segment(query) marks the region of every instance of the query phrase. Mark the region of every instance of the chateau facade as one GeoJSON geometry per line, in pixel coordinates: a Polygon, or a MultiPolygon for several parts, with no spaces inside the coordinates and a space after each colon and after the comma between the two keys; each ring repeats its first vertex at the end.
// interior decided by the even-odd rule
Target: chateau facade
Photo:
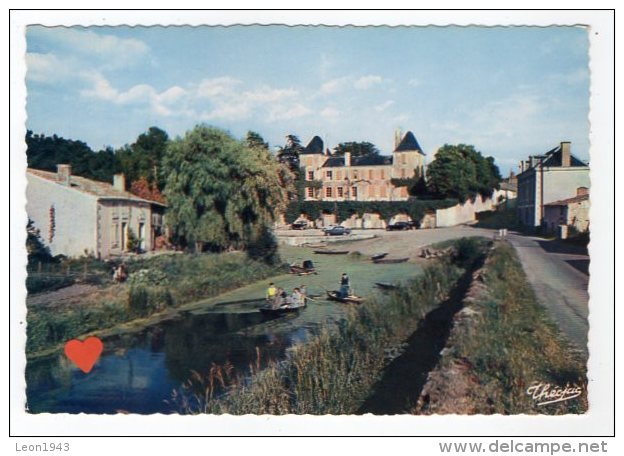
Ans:
{"type": "Polygon", "coordinates": [[[395,187],[391,179],[406,179],[422,176],[424,171],[424,159],[425,155],[412,132],[408,131],[395,146],[392,156],[377,155],[352,157],[348,152],[341,156],[330,155],[324,148],[323,140],[316,135],[300,154],[300,164],[303,170],[306,182],[305,200],[330,201],[398,201],[409,199],[407,186],[395,187]]]}

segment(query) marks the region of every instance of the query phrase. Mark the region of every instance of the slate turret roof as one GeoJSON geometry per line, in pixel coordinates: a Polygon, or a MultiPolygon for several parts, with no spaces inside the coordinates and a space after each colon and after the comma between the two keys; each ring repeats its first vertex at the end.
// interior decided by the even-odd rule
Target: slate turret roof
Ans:
{"type": "Polygon", "coordinates": [[[404,136],[399,145],[395,148],[394,152],[418,151],[420,154],[425,155],[417,140],[412,132],[408,131],[404,136]]]}
{"type": "Polygon", "coordinates": [[[306,147],[299,154],[323,154],[324,150],[324,144],[322,139],[318,136],[314,136],[310,141],[306,147]]]}

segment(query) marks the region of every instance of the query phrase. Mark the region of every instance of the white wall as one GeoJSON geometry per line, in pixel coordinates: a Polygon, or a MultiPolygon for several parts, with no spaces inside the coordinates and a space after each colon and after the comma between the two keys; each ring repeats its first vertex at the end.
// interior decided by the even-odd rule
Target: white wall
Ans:
{"type": "Polygon", "coordinates": [[[26,209],[28,216],[40,231],[41,237],[53,255],[62,254],[68,256],[80,256],[84,254],[85,249],[90,253],[97,254],[97,201],[96,197],[75,190],[32,174],[27,173],[27,187],[26,194],[27,198],[26,209]],[[55,210],[55,226],[53,240],[49,243],[50,221],[50,209],[53,205],[55,210]]]}
{"type": "Polygon", "coordinates": [[[449,208],[436,210],[436,227],[448,227],[476,221],[476,213],[480,212],[493,210],[495,207],[495,202],[498,197],[500,191],[494,191],[492,197],[482,200],[481,196],[477,196],[473,203],[470,199],[464,203],[449,208]]]}

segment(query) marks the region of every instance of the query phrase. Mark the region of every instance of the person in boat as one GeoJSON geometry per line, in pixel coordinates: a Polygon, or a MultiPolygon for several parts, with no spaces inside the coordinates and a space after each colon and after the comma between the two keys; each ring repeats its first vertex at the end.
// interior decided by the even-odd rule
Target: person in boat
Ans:
{"type": "Polygon", "coordinates": [[[341,298],[345,298],[349,295],[350,287],[350,281],[348,276],[347,273],[343,273],[341,277],[340,282],[339,297],[341,298]]]}
{"type": "Polygon", "coordinates": [[[303,298],[303,302],[304,304],[306,303],[307,295],[307,288],[303,283],[299,288],[301,294],[303,298]]]}
{"type": "Polygon", "coordinates": [[[299,288],[295,288],[292,293],[289,300],[288,305],[289,308],[298,308],[303,306],[304,304],[304,298],[302,294],[301,293],[299,288]]]}
{"type": "Polygon", "coordinates": [[[277,288],[274,296],[271,301],[270,299],[272,309],[277,309],[281,307],[282,305],[286,304],[286,293],[284,289],[280,287],[278,288],[277,288]]]}
{"type": "Polygon", "coordinates": [[[269,301],[273,300],[276,296],[277,292],[277,288],[275,287],[274,283],[271,282],[268,287],[266,293],[266,300],[269,301]]]}

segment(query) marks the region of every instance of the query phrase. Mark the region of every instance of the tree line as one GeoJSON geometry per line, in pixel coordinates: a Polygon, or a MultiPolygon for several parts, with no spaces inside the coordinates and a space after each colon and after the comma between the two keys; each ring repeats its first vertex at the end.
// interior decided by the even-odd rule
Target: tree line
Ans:
{"type": "MultiPolygon", "coordinates": [[[[58,163],[70,163],[74,174],[96,180],[112,182],[114,174],[124,172],[131,191],[141,197],[167,203],[167,219],[174,242],[195,251],[235,249],[245,249],[264,258],[272,258],[276,250],[270,229],[278,214],[285,213],[288,205],[300,202],[302,189],[297,184],[300,175],[299,155],[304,149],[297,135],[288,135],[284,146],[279,148],[275,155],[270,152],[269,145],[259,133],[249,131],[244,139],[237,139],[227,131],[206,125],[198,125],[183,136],[172,139],[161,128],[151,127],[134,142],[117,149],[109,148],[95,152],[84,142],[26,132],[28,166],[54,172],[58,163]]],[[[413,196],[429,199],[453,198],[462,201],[480,194],[487,197],[502,179],[492,157],[485,157],[472,146],[460,144],[456,146],[446,145],[439,149],[433,162],[429,164],[426,179],[404,179],[394,185],[406,185],[413,196]]],[[[379,148],[368,142],[345,142],[335,147],[332,154],[339,155],[349,152],[354,156],[379,155],[379,148]]]]}

